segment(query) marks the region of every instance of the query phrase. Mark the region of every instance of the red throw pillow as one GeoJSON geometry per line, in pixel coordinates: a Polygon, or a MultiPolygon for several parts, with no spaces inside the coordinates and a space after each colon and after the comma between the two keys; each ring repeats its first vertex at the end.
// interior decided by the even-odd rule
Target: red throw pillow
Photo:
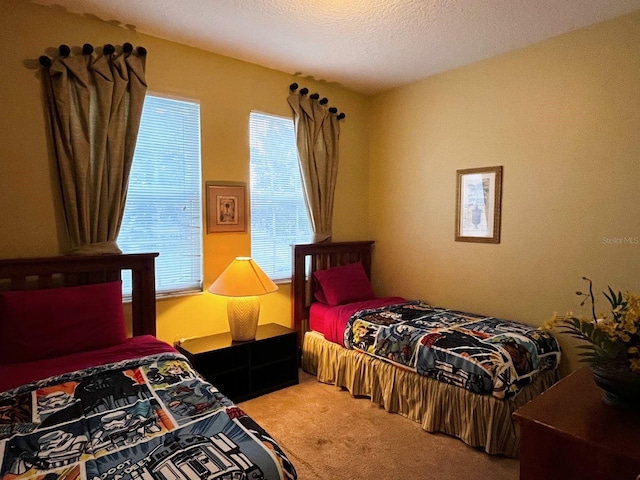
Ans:
{"type": "Polygon", "coordinates": [[[0,362],[5,364],[26,362],[108,347],[123,342],[126,338],[126,330],[122,302],[122,289],[120,281],[82,286],[34,290],[4,292],[0,293],[0,362]]]}
{"type": "Polygon", "coordinates": [[[328,302],[323,292],[321,286],[320,288],[319,284],[314,292],[314,297],[318,302],[322,303],[327,304],[328,302]]]}
{"type": "Polygon", "coordinates": [[[321,287],[321,291],[324,295],[327,304],[332,306],[373,299],[376,298],[361,261],[348,265],[321,270],[314,272],[314,276],[321,287]]]}

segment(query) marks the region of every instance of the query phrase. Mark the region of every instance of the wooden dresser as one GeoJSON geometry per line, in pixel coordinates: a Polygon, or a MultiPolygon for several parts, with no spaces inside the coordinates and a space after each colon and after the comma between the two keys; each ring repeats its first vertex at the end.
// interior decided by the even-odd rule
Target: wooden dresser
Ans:
{"type": "Polygon", "coordinates": [[[298,360],[296,343],[297,335],[296,331],[274,323],[259,326],[254,340],[243,342],[234,342],[229,332],[187,340],[174,347],[185,355],[200,374],[234,402],[238,403],[298,383],[298,360]]]}
{"type": "Polygon", "coordinates": [[[521,427],[520,468],[520,480],[640,480],[640,410],[632,411],[618,409],[605,404],[602,399],[602,390],[596,386],[588,369],[584,367],[570,374],[544,393],[523,406],[512,415],[521,427]]]}

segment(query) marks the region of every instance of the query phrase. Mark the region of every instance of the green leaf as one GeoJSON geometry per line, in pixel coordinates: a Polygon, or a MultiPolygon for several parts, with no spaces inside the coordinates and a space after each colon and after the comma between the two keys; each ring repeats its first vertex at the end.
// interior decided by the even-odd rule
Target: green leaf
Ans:
{"type": "Polygon", "coordinates": [[[607,295],[607,292],[602,292],[605,297],[613,307],[614,304],[615,302],[615,294],[611,288],[612,287],[608,287],[610,295],[607,295]]]}
{"type": "Polygon", "coordinates": [[[575,348],[577,349],[594,351],[595,349],[595,347],[593,345],[589,344],[585,345],[580,345],[575,348]]]}
{"type": "Polygon", "coordinates": [[[626,303],[624,300],[622,292],[618,291],[617,293],[612,290],[611,287],[608,287],[609,293],[603,292],[603,294],[607,299],[611,305],[612,309],[616,309],[619,305],[626,309],[626,303]]]}
{"type": "Polygon", "coordinates": [[[589,352],[582,352],[577,354],[579,357],[593,359],[598,358],[598,356],[589,352]]]}

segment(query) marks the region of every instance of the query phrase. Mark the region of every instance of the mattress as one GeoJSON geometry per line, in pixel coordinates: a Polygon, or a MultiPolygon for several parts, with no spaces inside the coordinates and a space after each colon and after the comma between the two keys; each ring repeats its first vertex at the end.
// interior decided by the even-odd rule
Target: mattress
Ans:
{"type": "Polygon", "coordinates": [[[171,346],[150,335],[136,337],[128,338],[122,343],[110,347],[42,360],[13,364],[0,364],[0,392],[49,377],[93,366],[106,364],[148,355],[166,352],[176,352],[171,346]]]}
{"type": "Polygon", "coordinates": [[[323,335],[326,340],[348,349],[356,350],[428,377],[457,386],[478,394],[489,394],[501,399],[514,397],[542,371],[557,369],[560,359],[560,348],[554,337],[533,327],[512,321],[434,307],[418,300],[407,301],[399,297],[386,297],[334,306],[318,303],[312,304],[310,312],[310,329],[323,335]]]}
{"type": "Polygon", "coordinates": [[[309,323],[310,330],[320,333],[329,341],[339,345],[344,346],[344,334],[347,323],[352,315],[359,311],[364,310],[373,309],[405,302],[406,300],[400,297],[384,297],[363,301],[350,303],[342,305],[332,306],[319,302],[313,303],[310,308],[309,323]]]}
{"type": "MultiPolygon", "coordinates": [[[[281,448],[266,431],[208,382],[204,381],[183,356],[174,351],[138,356],[146,347],[136,343],[140,348],[134,358],[88,367],[41,379],[0,393],[0,479],[91,479],[98,480],[203,479],[234,479],[293,480],[297,476],[294,468],[281,448]]],[[[130,351],[100,353],[101,360],[120,356],[129,357],[130,351]]],[[[74,358],[65,369],[74,368],[86,360],[74,358]]],[[[167,349],[158,344],[149,348],[167,349]]]]}

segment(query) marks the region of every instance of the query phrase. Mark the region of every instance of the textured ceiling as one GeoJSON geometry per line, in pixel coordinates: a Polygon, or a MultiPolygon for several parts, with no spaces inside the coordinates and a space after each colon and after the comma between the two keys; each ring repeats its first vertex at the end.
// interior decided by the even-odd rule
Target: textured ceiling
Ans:
{"type": "Polygon", "coordinates": [[[372,94],[534,43],[551,37],[640,9],[640,0],[29,0],[37,4],[61,7],[71,12],[83,14],[125,25],[139,32],[174,41],[279,70],[338,84],[365,94],[372,94]]]}

